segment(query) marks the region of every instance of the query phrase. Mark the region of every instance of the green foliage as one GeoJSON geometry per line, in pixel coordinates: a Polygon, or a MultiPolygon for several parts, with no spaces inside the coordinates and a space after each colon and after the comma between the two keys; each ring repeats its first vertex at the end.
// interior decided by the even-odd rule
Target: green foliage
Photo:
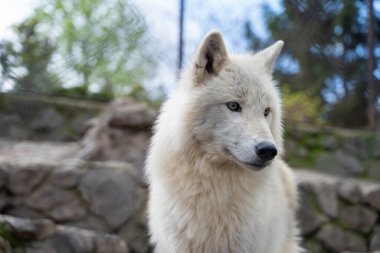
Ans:
{"type": "Polygon", "coordinates": [[[28,244],[28,241],[24,239],[18,237],[12,234],[11,229],[7,224],[1,223],[0,224],[0,237],[4,238],[7,242],[8,241],[11,246],[14,253],[21,253],[26,252],[26,248],[28,244]]]}
{"type": "Polygon", "coordinates": [[[113,93],[107,91],[91,92],[88,91],[87,87],[82,85],[83,86],[76,86],[68,88],[61,87],[57,87],[57,88],[51,90],[50,94],[62,97],[77,98],[77,99],[84,98],[92,100],[106,101],[105,102],[109,101],[113,99],[114,95],[113,93]]]}
{"type": "Polygon", "coordinates": [[[47,93],[52,89],[61,84],[58,76],[53,73],[48,69],[55,47],[51,41],[45,36],[40,35],[37,33],[38,23],[33,19],[29,19],[14,28],[18,37],[18,43],[14,43],[5,40],[0,43],[0,60],[2,81],[9,80],[15,83],[14,90],[18,92],[36,92],[47,93]]]}
{"type": "Polygon", "coordinates": [[[293,92],[290,91],[289,85],[282,85],[283,101],[284,117],[286,121],[304,123],[322,124],[323,122],[320,116],[325,110],[322,103],[319,99],[312,98],[311,96],[304,92],[299,91],[293,92]]]}
{"type": "Polygon", "coordinates": [[[15,30],[19,37],[17,41],[4,43],[0,55],[3,77],[11,79],[16,83],[15,90],[29,85],[27,90],[31,90],[39,92],[87,97],[91,98],[96,97],[107,100],[116,95],[131,95],[139,97],[147,96],[145,90],[142,86],[142,82],[150,73],[154,64],[145,47],[147,40],[146,25],[140,13],[125,0],[110,0],[106,1],[96,0],[41,0],[41,6],[36,9],[31,17],[19,25],[15,30]],[[13,79],[13,72],[17,72],[20,66],[27,74],[26,78],[13,79]],[[18,65],[9,60],[19,55],[22,60],[18,65]],[[48,92],[40,87],[49,87],[48,92]],[[21,48],[17,52],[13,49],[17,47],[21,48]]]}
{"type": "MultiPolygon", "coordinates": [[[[323,116],[331,123],[347,126],[364,126],[366,122],[366,102],[367,98],[366,89],[368,77],[366,66],[367,55],[366,50],[366,37],[367,33],[366,16],[362,13],[366,8],[366,3],[359,0],[324,0],[320,1],[308,0],[301,1],[295,0],[281,0],[284,8],[283,13],[276,13],[266,6],[264,10],[270,36],[275,40],[281,39],[285,41],[285,46],[282,60],[286,59],[289,64],[280,64],[279,73],[279,79],[284,83],[288,83],[292,92],[306,91],[311,99],[316,99],[325,103],[328,110],[323,116]],[[295,65],[297,70],[292,69],[295,65]]],[[[254,40],[254,35],[249,24],[246,24],[246,34],[248,39],[252,41],[254,46],[266,42],[254,40]]],[[[376,29],[377,43],[380,43],[380,18],[379,14],[376,18],[376,29]]]]}

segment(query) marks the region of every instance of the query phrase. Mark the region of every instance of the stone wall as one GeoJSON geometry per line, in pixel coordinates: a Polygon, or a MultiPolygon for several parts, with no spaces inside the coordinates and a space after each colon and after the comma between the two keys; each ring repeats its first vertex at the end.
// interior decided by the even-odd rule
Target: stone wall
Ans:
{"type": "Polygon", "coordinates": [[[302,126],[293,127],[285,124],[286,128],[286,138],[285,142],[286,148],[286,159],[293,167],[301,167],[313,169],[317,171],[343,176],[353,177],[365,179],[380,180],[380,133],[371,133],[364,131],[358,131],[328,127],[302,126]]]}
{"type": "MultiPolygon", "coordinates": [[[[136,169],[125,163],[71,161],[67,160],[58,162],[38,162],[31,164],[22,162],[14,163],[0,163],[0,213],[7,216],[0,216],[0,238],[1,234],[1,224],[10,225],[12,235],[25,240],[25,232],[22,228],[26,229],[34,224],[40,224],[36,232],[26,233],[26,252],[45,252],[41,249],[53,248],[57,253],[86,252],[101,252],[94,248],[98,241],[106,240],[116,249],[102,252],[113,253],[123,252],[116,245],[126,245],[124,249],[129,248],[129,252],[142,253],[148,252],[145,210],[146,198],[146,188],[136,169]],[[12,217],[20,217],[29,219],[12,223],[12,217]],[[46,225],[49,229],[40,229],[46,225]],[[73,238],[84,238],[78,241],[73,238]]],[[[301,195],[298,216],[302,230],[303,242],[309,253],[366,252],[380,250],[380,184],[370,183],[362,181],[338,178],[304,170],[297,170],[296,174],[301,195]]],[[[10,246],[0,240],[0,248],[10,246]]]]}
{"type": "Polygon", "coordinates": [[[300,207],[298,214],[305,247],[310,253],[361,252],[376,252],[380,251],[380,184],[371,183],[363,181],[346,179],[324,175],[308,171],[297,171],[297,176],[300,192],[300,207]]]}
{"type": "MultiPolygon", "coordinates": [[[[8,216],[0,216],[0,252],[5,252],[15,245],[12,237],[26,239],[27,252],[54,252],[58,253],[85,252],[126,252],[143,253],[148,252],[145,210],[146,198],[146,188],[141,179],[142,166],[150,135],[150,127],[157,112],[143,104],[120,100],[109,105],[88,127],[83,139],[80,143],[34,143],[28,142],[18,143],[7,140],[0,140],[0,213],[8,216]],[[47,224],[49,233],[43,234],[35,233],[31,235],[22,230],[28,224],[47,224]],[[116,247],[110,246],[107,251],[100,251],[96,245],[105,238],[114,238],[107,241],[116,247]],[[6,234],[1,234],[4,227],[8,228],[6,234]],[[83,238],[78,241],[72,238],[83,238]],[[14,217],[21,217],[15,221],[14,217]]],[[[367,252],[380,250],[380,183],[369,183],[365,181],[332,177],[305,170],[296,172],[301,194],[299,216],[305,247],[312,253],[367,252]]],[[[364,132],[308,127],[304,129],[287,127],[286,131],[287,159],[291,165],[313,168],[317,171],[361,178],[379,179],[380,137],[364,132]]],[[[26,115],[33,103],[27,102],[21,108],[16,125],[7,125],[1,133],[9,131],[19,138],[34,136],[35,130],[24,135],[19,132],[23,125],[31,126],[35,115],[26,115]],[[18,120],[26,118],[32,120],[25,123],[18,120]]],[[[50,130],[40,136],[47,139],[59,132],[61,126],[50,130]]],[[[0,124],[8,124],[9,117],[0,113],[0,124]]],[[[50,110],[46,103],[38,108],[50,110]]]]}
{"type": "Polygon", "coordinates": [[[90,119],[98,114],[102,110],[105,105],[104,103],[85,101],[74,99],[28,95],[28,96],[0,93],[0,127],[1,125],[0,137],[21,140],[43,140],[68,141],[79,140],[86,129],[86,122],[90,119]]]}
{"type": "MultiPolygon", "coordinates": [[[[60,235],[73,227],[105,234],[113,234],[124,240],[131,251],[137,253],[147,252],[147,235],[145,225],[145,214],[146,192],[145,186],[141,181],[136,170],[125,163],[112,163],[80,162],[66,161],[58,164],[51,161],[47,163],[38,163],[26,165],[25,163],[6,163],[0,164],[0,213],[11,216],[35,219],[48,219],[55,224],[64,226],[63,228],[58,226],[56,232],[60,235]]],[[[53,233],[48,234],[55,240],[57,234],[53,233]]],[[[55,252],[83,252],[81,251],[64,251],[60,250],[55,252]]],[[[111,253],[119,251],[102,251],[111,253]]],[[[45,243],[40,247],[46,247],[45,243]]]]}
{"type": "MultiPolygon", "coordinates": [[[[32,96],[24,96],[0,93],[0,137],[22,140],[46,140],[67,141],[78,140],[84,135],[81,142],[81,149],[78,153],[79,158],[98,161],[115,160],[130,162],[140,169],[142,168],[150,134],[150,128],[157,114],[157,110],[146,105],[129,100],[118,100],[106,106],[102,103],[63,98],[32,96]]],[[[286,159],[292,166],[308,168],[332,174],[368,179],[380,180],[380,135],[366,132],[326,127],[305,126],[285,122],[286,143],[286,159]]]]}
{"type": "Polygon", "coordinates": [[[45,219],[36,219],[18,218],[4,215],[0,215],[0,252],[5,253],[23,252],[26,253],[54,253],[63,252],[68,253],[72,252],[79,253],[103,253],[107,252],[114,253],[128,253],[129,250],[124,240],[115,235],[97,233],[93,231],[60,225],[54,224],[51,220],[45,219]]]}

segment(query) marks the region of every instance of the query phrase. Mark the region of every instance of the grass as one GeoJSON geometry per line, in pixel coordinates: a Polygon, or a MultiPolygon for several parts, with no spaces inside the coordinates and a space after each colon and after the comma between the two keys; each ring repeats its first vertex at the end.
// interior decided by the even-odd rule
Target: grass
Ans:
{"type": "Polygon", "coordinates": [[[29,241],[23,238],[18,237],[13,234],[11,229],[9,225],[4,223],[0,223],[0,237],[4,238],[5,240],[9,242],[13,251],[11,252],[18,253],[22,253],[26,252],[26,248],[29,243],[29,241]]]}

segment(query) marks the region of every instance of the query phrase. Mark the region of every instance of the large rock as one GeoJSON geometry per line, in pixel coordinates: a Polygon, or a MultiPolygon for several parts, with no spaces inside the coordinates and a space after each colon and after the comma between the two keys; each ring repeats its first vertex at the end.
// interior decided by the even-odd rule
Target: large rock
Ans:
{"type": "MultiPolygon", "coordinates": [[[[137,170],[132,166],[124,162],[92,162],[72,160],[62,160],[54,161],[46,160],[46,164],[40,160],[27,165],[28,157],[24,160],[20,160],[16,162],[6,161],[7,166],[4,170],[4,183],[6,187],[0,188],[0,210],[9,215],[37,219],[48,218],[58,224],[91,230],[101,233],[116,233],[128,244],[134,253],[146,253],[148,243],[145,212],[146,194],[146,186],[143,182],[137,170]],[[26,185],[20,186],[24,181],[26,185]],[[33,178],[35,173],[37,178],[33,178]],[[29,178],[31,182],[27,182],[29,178]]],[[[100,252],[119,252],[111,250],[113,246],[108,245],[114,240],[110,237],[101,238],[88,244],[78,245],[70,239],[68,235],[63,236],[59,233],[55,233],[54,236],[36,242],[36,250],[32,253],[43,252],[72,252],[71,247],[81,248],[80,252],[96,252],[98,246],[100,252]]],[[[0,159],[0,168],[2,163],[0,159]]]]}
{"type": "Polygon", "coordinates": [[[14,235],[14,236],[21,237],[25,239],[40,239],[52,235],[54,232],[55,227],[53,222],[45,219],[40,219],[36,220],[30,219],[23,219],[5,215],[0,215],[0,224],[8,226],[8,231],[14,235]]]}
{"type": "Polygon", "coordinates": [[[297,217],[300,223],[301,231],[302,235],[308,235],[314,232],[320,227],[327,221],[326,217],[319,213],[318,210],[317,203],[315,203],[314,198],[315,198],[313,190],[311,186],[306,184],[304,185],[299,185],[300,195],[300,205],[299,209],[297,213],[297,217]]]}
{"type": "Polygon", "coordinates": [[[370,250],[373,251],[380,251],[380,225],[377,225],[374,230],[371,238],[370,239],[370,250]]]}
{"type": "Polygon", "coordinates": [[[14,170],[10,170],[10,173],[8,183],[8,190],[14,194],[26,194],[31,192],[43,181],[47,174],[47,170],[51,169],[46,166],[42,165],[28,165],[30,166],[21,167],[14,170]]]}
{"type": "Polygon", "coordinates": [[[344,152],[349,154],[360,159],[367,159],[369,154],[370,146],[370,142],[367,138],[363,137],[361,138],[355,135],[351,136],[349,136],[343,139],[343,147],[341,147],[344,152]]]}
{"type": "Polygon", "coordinates": [[[11,201],[9,195],[4,192],[0,192],[0,213],[2,213],[2,210],[7,207],[10,203],[11,201]]]}
{"type": "Polygon", "coordinates": [[[43,140],[54,140],[61,141],[78,140],[80,137],[77,128],[86,120],[93,117],[98,114],[100,110],[104,108],[105,104],[100,102],[73,99],[34,95],[6,94],[2,93],[0,96],[1,105],[0,106],[0,124],[1,128],[0,135],[2,137],[20,140],[32,139],[40,141],[43,140]]]}
{"type": "Polygon", "coordinates": [[[34,119],[31,123],[31,126],[32,130],[39,132],[49,132],[58,127],[61,126],[64,120],[60,114],[54,109],[51,107],[47,107],[41,111],[36,115],[34,119]]]}
{"type": "Polygon", "coordinates": [[[315,187],[315,191],[317,199],[319,203],[319,205],[324,212],[326,214],[330,217],[335,219],[338,215],[339,207],[339,202],[338,200],[336,186],[327,184],[322,184],[315,187]]]}
{"type": "MultiPolygon", "coordinates": [[[[123,241],[118,237],[111,235],[106,235],[102,236],[99,236],[99,237],[95,239],[95,245],[96,253],[110,252],[117,253],[128,253],[129,249],[125,242],[123,241]]],[[[131,251],[136,253],[139,251],[131,251]]]]}
{"type": "Polygon", "coordinates": [[[336,136],[321,135],[320,138],[320,144],[322,148],[329,150],[334,150],[339,147],[339,138],[335,137],[336,136]]]}
{"type": "Polygon", "coordinates": [[[51,218],[60,222],[64,221],[77,220],[84,216],[86,212],[83,205],[75,192],[61,189],[53,186],[49,184],[46,184],[37,190],[25,201],[26,205],[36,210],[42,211],[47,214],[51,218]]]}
{"type": "Polygon", "coordinates": [[[83,217],[79,220],[76,221],[66,222],[65,225],[71,226],[79,228],[87,229],[99,232],[110,231],[109,227],[104,219],[96,214],[92,214],[90,213],[83,217]]]}
{"type": "Polygon", "coordinates": [[[323,154],[319,156],[316,162],[315,168],[319,171],[338,175],[349,176],[361,176],[366,171],[361,161],[354,156],[349,154],[342,151],[338,151],[334,153],[323,154]]]}
{"type": "Polygon", "coordinates": [[[53,185],[66,189],[70,189],[75,188],[78,184],[80,179],[84,172],[84,171],[79,169],[73,168],[63,168],[65,169],[54,170],[51,174],[49,178],[49,182],[53,185]]]}
{"type": "Polygon", "coordinates": [[[348,228],[353,230],[362,232],[366,234],[370,232],[372,228],[375,224],[378,217],[378,216],[375,212],[370,209],[363,206],[351,206],[349,207],[345,207],[340,213],[340,219],[344,226],[348,228]]]}
{"type": "Polygon", "coordinates": [[[15,139],[24,139],[28,137],[28,129],[25,129],[25,125],[21,124],[23,123],[22,117],[18,115],[14,114],[8,114],[0,113],[0,126],[2,126],[2,131],[0,131],[0,136],[15,139]]]}
{"type": "Polygon", "coordinates": [[[7,184],[8,179],[8,175],[6,165],[0,165],[0,189],[4,188],[7,184]]]}
{"type": "Polygon", "coordinates": [[[124,165],[117,169],[111,170],[109,168],[94,168],[84,176],[79,187],[82,195],[88,204],[91,211],[104,219],[111,230],[118,228],[134,215],[140,211],[145,201],[145,191],[139,183],[139,180],[136,172],[130,167],[125,167],[124,165]]]}
{"type": "Polygon", "coordinates": [[[373,156],[376,158],[380,158],[380,138],[378,135],[376,139],[375,137],[375,144],[373,146],[373,156]]]}
{"type": "Polygon", "coordinates": [[[130,100],[120,99],[110,104],[103,112],[100,116],[93,120],[90,126],[82,140],[81,145],[81,150],[78,155],[79,158],[87,160],[98,161],[104,161],[111,160],[124,161],[132,163],[140,172],[144,165],[145,157],[150,137],[151,136],[150,129],[157,115],[156,110],[143,103],[138,103],[130,100]]]}
{"type": "Polygon", "coordinates": [[[380,162],[379,160],[371,162],[368,166],[368,178],[372,179],[373,180],[380,180],[380,162]]]}
{"type": "Polygon", "coordinates": [[[326,247],[333,250],[333,252],[353,251],[354,252],[366,252],[367,250],[366,244],[366,240],[354,234],[331,225],[326,225],[318,232],[317,237],[326,247]]]}
{"type": "Polygon", "coordinates": [[[380,185],[371,185],[364,187],[363,192],[364,197],[364,201],[376,209],[380,211],[380,185]]]}
{"type": "Polygon", "coordinates": [[[338,193],[341,198],[350,203],[354,204],[359,203],[362,199],[362,193],[360,188],[358,184],[355,182],[349,180],[345,180],[340,182],[338,188],[338,193]]]}
{"type": "Polygon", "coordinates": [[[11,200],[10,208],[9,206],[4,213],[5,214],[18,217],[28,218],[35,219],[40,219],[45,218],[48,216],[43,212],[39,211],[27,206],[22,202],[18,204],[12,199],[11,200]]]}
{"type": "Polygon", "coordinates": [[[51,253],[128,253],[129,251],[125,241],[118,237],[119,236],[100,233],[96,233],[92,231],[71,227],[56,225],[50,221],[41,219],[36,220],[0,215],[0,224],[6,225],[8,237],[0,241],[0,252],[11,253],[7,239],[12,238],[16,238],[19,240],[27,240],[25,251],[27,253],[40,253],[42,252],[51,253]]]}
{"type": "Polygon", "coordinates": [[[149,238],[148,231],[146,221],[146,214],[143,210],[137,218],[131,220],[125,224],[119,229],[117,234],[128,242],[128,245],[131,251],[137,253],[144,253],[149,252],[149,242],[148,244],[149,238]]]}

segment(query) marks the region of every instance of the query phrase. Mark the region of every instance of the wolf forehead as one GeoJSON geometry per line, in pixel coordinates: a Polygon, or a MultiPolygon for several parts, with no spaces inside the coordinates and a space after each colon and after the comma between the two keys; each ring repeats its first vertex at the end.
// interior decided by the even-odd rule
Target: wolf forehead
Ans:
{"type": "Polygon", "coordinates": [[[272,89],[276,89],[276,83],[272,81],[271,75],[262,72],[260,73],[259,69],[254,66],[240,66],[240,64],[235,64],[235,60],[232,55],[230,60],[213,79],[209,81],[212,87],[216,93],[217,91],[220,97],[223,93],[231,98],[235,98],[238,100],[244,100],[248,98],[252,98],[257,99],[261,101],[270,101],[277,93],[273,93],[272,89]]]}

